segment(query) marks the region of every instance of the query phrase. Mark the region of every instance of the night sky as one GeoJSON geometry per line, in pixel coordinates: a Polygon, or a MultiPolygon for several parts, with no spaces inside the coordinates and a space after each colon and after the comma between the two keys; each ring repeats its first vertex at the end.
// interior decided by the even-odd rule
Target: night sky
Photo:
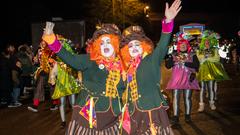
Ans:
{"type": "MultiPolygon", "coordinates": [[[[51,17],[61,17],[65,20],[76,19],[82,20],[85,16],[87,11],[83,11],[81,7],[84,6],[84,1],[88,0],[78,0],[72,1],[68,0],[64,2],[49,1],[37,0],[30,2],[8,0],[7,3],[1,3],[1,17],[2,27],[0,32],[1,40],[1,44],[5,44],[10,42],[19,44],[26,43],[31,44],[31,22],[43,22],[51,19],[51,17]]],[[[237,3],[237,0],[227,0],[223,1],[215,0],[182,0],[182,4],[183,8],[180,14],[195,13],[207,15],[212,13],[212,15],[217,14],[220,16],[222,21],[218,21],[216,25],[216,29],[222,32],[233,33],[239,28],[240,18],[240,9],[237,3]]],[[[164,2],[168,1],[170,4],[172,0],[142,0],[149,4],[153,12],[159,13],[164,11],[164,2]]],[[[189,16],[184,19],[186,20],[190,20],[194,18],[195,21],[199,19],[201,23],[201,19],[196,16],[189,16]]],[[[186,21],[181,22],[185,23],[186,21]]],[[[208,21],[211,22],[211,20],[208,21]]]]}

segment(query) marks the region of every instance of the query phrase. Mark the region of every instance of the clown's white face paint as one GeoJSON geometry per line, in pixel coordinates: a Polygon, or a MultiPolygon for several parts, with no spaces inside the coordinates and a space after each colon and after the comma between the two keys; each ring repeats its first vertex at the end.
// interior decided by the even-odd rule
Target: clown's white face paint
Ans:
{"type": "Polygon", "coordinates": [[[101,40],[101,54],[105,57],[110,57],[114,54],[114,50],[113,45],[112,46],[110,41],[112,40],[108,37],[102,37],[101,40]]]}
{"type": "Polygon", "coordinates": [[[130,56],[134,58],[140,55],[142,55],[143,50],[140,44],[142,43],[138,40],[133,40],[128,43],[128,44],[130,56]]]}

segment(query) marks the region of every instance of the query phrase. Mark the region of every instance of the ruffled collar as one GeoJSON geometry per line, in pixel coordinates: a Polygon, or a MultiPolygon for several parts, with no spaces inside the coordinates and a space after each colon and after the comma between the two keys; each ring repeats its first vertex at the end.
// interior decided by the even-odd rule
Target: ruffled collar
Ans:
{"type": "Polygon", "coordinates": [[[127,71],[128,77],[130,75],[131,76],[135,73],[138,67],[141,62],[142,58],[143,57],[139,56],[134,59],[131,59],[129,63],[129,69],[128,67],[127,71]]]}

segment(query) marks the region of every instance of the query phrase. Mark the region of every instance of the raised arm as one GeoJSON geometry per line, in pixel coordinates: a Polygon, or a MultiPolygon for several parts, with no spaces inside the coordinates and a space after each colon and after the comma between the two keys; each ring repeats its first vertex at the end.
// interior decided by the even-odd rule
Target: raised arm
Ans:
{"type": "Polygon", "coordinates": [[[171,33],[173,29],[173,21],[176,16],[181,9],[183,7],[179,6],[181,5],[181,1],[179,0],[175,0],[171,6],[170,9],[168,3],[166,3],[165,12],[165,17],[162,22],[162,31],[160,39],[153,53],[153,60],[159,64],[160,66],[160,64],[164,58],[167,52],[167,47],[170,41],[171,33]]]}
{"type": "Polygon", "coordinates": [[[49,48],[59,56],[63,61],[63,62],[67,64],[71,67],[77,70],[85,70],[89,65],[91,63],[89,59],[88,55],[83,55],[73,54],[65,49],[58,40],[56,36],[53,32],[54,23],[47,22],[46,27],[44,30],[44,35],[43,33],[42,39],[47,43],[49,48]]]}

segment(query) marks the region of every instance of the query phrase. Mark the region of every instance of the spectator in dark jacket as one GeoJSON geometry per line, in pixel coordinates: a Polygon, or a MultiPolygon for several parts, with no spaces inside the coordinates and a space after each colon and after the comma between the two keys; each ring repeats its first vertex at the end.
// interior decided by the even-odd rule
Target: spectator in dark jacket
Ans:
{"type": "Polygon", "coordinates": [[[17,54],[17,58],[21,61],[22,65],[22,72],[20,82],[20,96],[23,97],[24,97],[24,88],[31,87],[31,78],[32,80],[31,74],[33,74],[33,67],[32,60],[28,55],[27,51],[27,47],[26,45],[22,45],[18,48],[19,52],[17,54]]]}
{"type": "Polygon", "coordinates": [[[12,75],[11,71],[12,67],[12,63],[11,58],[14,51],[14,46],[10,45],[7,45],[4,51],[1,52],[0,57],[0,102],[1,100],[0,104],[3,105],[9,104],[11,101],[11,93],[13,88],[12,87],[12,75]]]}
{"type": "Polygon", "coordinates": [[[20,61],[21,60],[17,60],[13,63],[15,63],[15,65],[12,69],[12,78],[13,86],[13,90],[11,94],[12,96],[12,100],[10,105],[7,106],[9,107],[17,107],[22,105],[18,100],[20,93],[20,78],[22,71],[21,66],[22,68],[22,65],[20,61]]]}

